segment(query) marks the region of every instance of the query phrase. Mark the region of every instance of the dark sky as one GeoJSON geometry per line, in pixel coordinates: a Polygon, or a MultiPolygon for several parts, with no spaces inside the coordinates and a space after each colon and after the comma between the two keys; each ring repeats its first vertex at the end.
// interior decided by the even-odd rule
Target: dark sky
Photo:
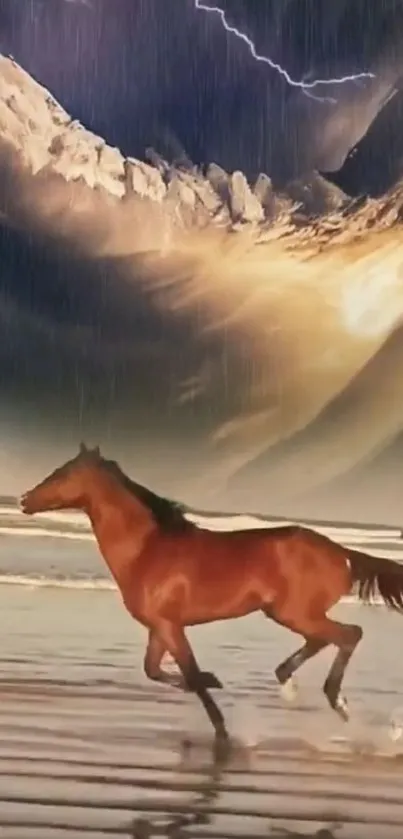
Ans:
{"type": "MultiPolygon", "coordinates": [[[[0,51],[11,54],[49,90],[75,118],[127,154],[142,157],[150,144],[172,159],[186,153],[197,164],[216,161],[228,169],[242,168],[252,177],[263,170],[278,184],[316,168],[326,172],[348,192],[379,194],[403,172],[403,58],[403,0],[222,0],[229,21],[254,39],[258,53],[268,54],[297,79],[324,78],[365,71],[374,72],[375,79],[311,91],[336,101],[320,103],[304,95],[265,64],[255,62],[243,42],[225,32],[217,15],[195,10],[193,0],[0,0],[0,51]],[[397,91],[386,107],[381,107],[391,90],[397,91]]],[[[28,461],[53,465],[55,455],[84,435],[109,443],[124,460],[135,437],[140,479],[157,480],[166,492],[171,486],[176,453],[169,464],[153,445],[154,458],[145,450],[147,438],[165,440],[177,453],[179,429],[183,440],[194,441],[195,429],[207,429],[222,418],[224,408],[220,400],[197,411],[190,406],[178,412],[169,401],[182,375],[189,374],[184,348],[192,345],[193,322],[176,323],[155,313],[147,297],[125,283],[125,265],[112,260],[85,261],[24,231],[0,229],[1,295],[0,379],[1,415],[7,441],[2,467],[15,470],[15,486],[28,461]],[[136,347],[147,343],[154,361],[146,363],[136,347]]],[[[225,365],[235,370],[242,353],[212,340],[192,349],[191,364],[221,353],[225,365]]],[[[202,457],[192,442],[182,465],[190,474],[202,457]]],[[[260,506],[267,512],[275,499],[270,493],[260,506]]],[[[331,516],[331,502],[322,512],[331,516]]]]}

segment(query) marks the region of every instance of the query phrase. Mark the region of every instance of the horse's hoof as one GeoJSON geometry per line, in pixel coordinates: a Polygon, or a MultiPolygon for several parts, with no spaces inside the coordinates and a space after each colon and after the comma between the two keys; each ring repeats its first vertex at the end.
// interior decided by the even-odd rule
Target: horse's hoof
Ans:
{"type": "Polygon", "coordinates": [[[348,722],[350,717],[349,718],[348,704],[346,698],[339,694],[334,705],[334,709],[338,714],[344,722],[348,722]]]}
{"type": "Polygon", "coordinates": [[[290,677],[289,679],[280,686],[280,692],[283,699],[288,702],[291,703],[295,701],[298,695],[298,685],[294,677],[290,677]]]}
{"type": "Polygon", "coordinates": [[[393,721],[390,725],[388,733],[389,739],[393,742],[397,742],[401,738],[403,731],[402,727],[397,725],[393,721]]]}
{"type": "Polygon", "coordinates": [[[204,688],[209,689],[222,689],[223,685],[215,675],[215,674],[208,671],[202,671],[201,674],[202,684],[204,688]]]}
{"type": "Polygon", "coordinates": [[[390,718],[388,734],[390,739],[394,742],[396,742],[401,739],[403,732],[403,708],[397,708],[392,714],[391,718],[390,718]]]}

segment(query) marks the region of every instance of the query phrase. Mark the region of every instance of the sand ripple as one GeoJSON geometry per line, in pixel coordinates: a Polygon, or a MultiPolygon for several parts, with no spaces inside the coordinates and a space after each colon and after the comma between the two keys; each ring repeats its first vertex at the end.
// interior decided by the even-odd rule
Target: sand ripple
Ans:
{"type": "Polygon", "coordinates": [[[345,729],[327,707],[320,689],[330,659],[322,659],[301,673],[301,696],[294,708],[283,706],[273,675],[274,666],[298,644],[298,640],[261,618],[194,631],[191,636],[199,657],[222,677],[226,690],[216,694],[238,744],[225,765],[213,764],[210,730],[194,698],[147,682],[140,669],[145,637],[133,628],[113,594],[88,595],[84,592],[0,591],[0,602],[5,638],[0,654],[0,839],[47,839],[116,836],[138,839],[164,836],[176,839],[280,837],[315,837],[319,839],[401,839],[403,820],[403,744],[392,744],[386,733],[391,709],[398,707],[403,689],[397,634],[403,625],[400,618],[380,609],[364,610],[352,605],[342,607],[344,618],[364,625],[364,641],[345,684],[355,721],[345,729]],[[190,734],[194,747],[185,755],[180,742],[190,734]]]}

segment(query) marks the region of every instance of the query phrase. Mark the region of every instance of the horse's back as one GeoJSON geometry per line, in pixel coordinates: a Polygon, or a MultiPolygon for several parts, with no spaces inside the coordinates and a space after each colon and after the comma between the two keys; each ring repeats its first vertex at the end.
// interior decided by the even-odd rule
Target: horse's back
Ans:
{"type": "Polygon", "coordinates": [[[165,587],[172,585],[178,580],[192,589],[200,591],[204,589],[212,591],[222,585],[234,590],[240,586],[247,586],[250,579],[259,580],[266,585],[271,585],[271,580],[278,580],[281,558],[287,549],[283,546],[293,536],[295,529],[291,527],[285,528],[237,530],[219,532],[200,528],[196,528],[180,533],[162,533],[151,540],[136,568],[136,579],[154,587],[161,585],[165,587]]]}
{"type": "Polygon", "coordinates": [[[156,566],[160,564],[165,570],[183,561],[190,570],[193,561],[203,563],[203,569],[211,565],[215,567],[217,562],[225,565],[229,562],[233,564],[241,560],[250,562],[253,560],[266,559],[295,535],[300,528],[290,525],[281,527],[215,531],[207,528],[195,527],[178,532],[157,532],[150,541],[145,552],[147,556],[146,561],[156,566]]]}
{"type": "Polygon", "coordinates": [[[298,525],[283,525],[281,526],[218,530],[196,527],[193,532],[193,536],[197,536],[201,534],[206,537],[206,541],[210,539],[210,543],[217,540],[217,544],[227,543],[232,546],[238,544],[243,545],[249,544],[251,546],[259,545],[263,542],[274,544],[275,542],[290,538],[301,529],[298,525]]]}

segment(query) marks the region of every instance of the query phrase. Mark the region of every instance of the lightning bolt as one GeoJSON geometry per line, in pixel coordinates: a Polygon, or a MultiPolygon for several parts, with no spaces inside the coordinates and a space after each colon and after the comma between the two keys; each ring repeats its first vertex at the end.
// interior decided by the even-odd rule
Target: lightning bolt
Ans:
{"type": "Polygon", "coordinates": [[[294,79],[284,67],[274,61],[269,57],[258,53],[252,40],[243,32],[239,30],[234,26],[230,25],[226,17],[225,11],[219,7],[213,6],[209,6],[199,0],[194,0],[196,10],[203,11],[218,15],[221,20],[223,26],[227,32],[234,35],[246,44],[252,57],[258,62],[263,62],[285,79],[289,86],[300,89],[307,96],[321,102],[327,102],[336,103],[337,100],[329,97],[317,97],[311,91],[321,85],[341,85],[350,82],[357,82],[361,80],[375,78],[374,74],[370,72],[364,72],[338,77],[323,79],[315,79],[309,82],[294,79]]]}

